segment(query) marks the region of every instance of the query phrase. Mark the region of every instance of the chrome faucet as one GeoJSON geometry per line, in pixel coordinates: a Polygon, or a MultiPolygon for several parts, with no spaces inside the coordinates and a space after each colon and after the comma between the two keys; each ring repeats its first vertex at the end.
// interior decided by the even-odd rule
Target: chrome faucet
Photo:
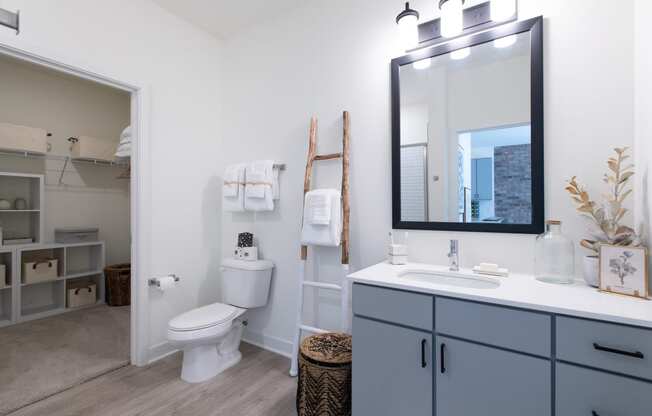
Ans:
{"type": "Polygon", "coordinates": [[[449,271],[459,271],[459,244],[458,240],[450,240],[450,250],[448,254],[449,262],[449,271]]]}

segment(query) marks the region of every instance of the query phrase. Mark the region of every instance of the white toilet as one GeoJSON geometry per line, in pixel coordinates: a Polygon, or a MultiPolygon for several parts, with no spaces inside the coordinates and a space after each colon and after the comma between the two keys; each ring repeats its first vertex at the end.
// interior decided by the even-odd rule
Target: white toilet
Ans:
{"type": "Polygon", "coordinates": [[[174,318],[169,322],[167,336],[172,346],[183,350],[183,360],[181,378],[186,382],[199,383],[210,379],[239,362],[241,358],[239,349],[244,323],[243,314],[249,309],[267,305],[272,272],[274,264],[268,260],[248,261],[224,259],[222,269],[222,281],[223,303],[216,303],[192,310],[174,318]]]}

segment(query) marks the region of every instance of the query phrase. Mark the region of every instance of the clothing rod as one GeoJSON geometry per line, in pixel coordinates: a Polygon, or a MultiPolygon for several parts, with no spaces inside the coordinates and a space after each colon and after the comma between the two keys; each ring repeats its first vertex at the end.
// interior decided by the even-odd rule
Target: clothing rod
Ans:
{"type": "Polygon", "coordinates": [[[21,158],[39,160],[51,160],[64,162],[69,159],[72,163],[108,167],[124,167],[129,166],[129,163],[119,162],[115,162],[92,160],[77,160],[67,157],[69,156],[47,155],[43,155],[26,152],[12,152],[0,151],[0,156],[4,156],[21,158]]]}

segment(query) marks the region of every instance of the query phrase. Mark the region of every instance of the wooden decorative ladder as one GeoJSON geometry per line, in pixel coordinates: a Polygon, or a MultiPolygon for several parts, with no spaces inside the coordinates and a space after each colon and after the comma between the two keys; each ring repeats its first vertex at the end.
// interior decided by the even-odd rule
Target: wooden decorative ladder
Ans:
{"type": "Polygon", "coordinates": [[[349,195],[350,133],[350,114],[344,110],[343,117],[343,148],[341,153],[337,153],[322,155],[317,155],[317,134],[318,122],[316,117],[312,117],[310,126],[309,147],[304,182],[304,205],[305,203],[305,194],[311,190],[311,181],[314,162],[337,159],[342,159],[342,180],[341,184],[342,214],[341,257],[342,269],[342,277],[341,284],[324,283],[305,280],[305,272],[308,253],[308,246],[302,245],[300,253],[299,278],[299,296],[296,326],[293,342],[290,375],[295,377],[298,373],[298,355],[302,332],[317,333],[324,333],[329,331],[316,327],[305,325],[303,321],[304,287],[311,287],[339,292],[341,299],[341,326],[342,332],[348,332],[349,310],[349,300],[347,278],[349,271],[350,202],[349,195]]]}

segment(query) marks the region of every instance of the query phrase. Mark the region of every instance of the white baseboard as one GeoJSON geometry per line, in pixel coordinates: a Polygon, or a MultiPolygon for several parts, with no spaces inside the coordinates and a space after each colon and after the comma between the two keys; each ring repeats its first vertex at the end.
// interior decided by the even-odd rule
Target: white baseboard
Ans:
{"type": "Polygon", "coordinates": [[[289,358],[291,358],[292,346],[292,342],[258,332],[251,331],[247,329],[243,334],[243,341],[261,348],[289,358]]]}
{"type": "Polygon", "coordinates": [[[155,345],[149,348],[148,360],[148,364],[151,364],[162,359],[179,351],[179,350],[173,347],[166,341],[155,345]]]}

